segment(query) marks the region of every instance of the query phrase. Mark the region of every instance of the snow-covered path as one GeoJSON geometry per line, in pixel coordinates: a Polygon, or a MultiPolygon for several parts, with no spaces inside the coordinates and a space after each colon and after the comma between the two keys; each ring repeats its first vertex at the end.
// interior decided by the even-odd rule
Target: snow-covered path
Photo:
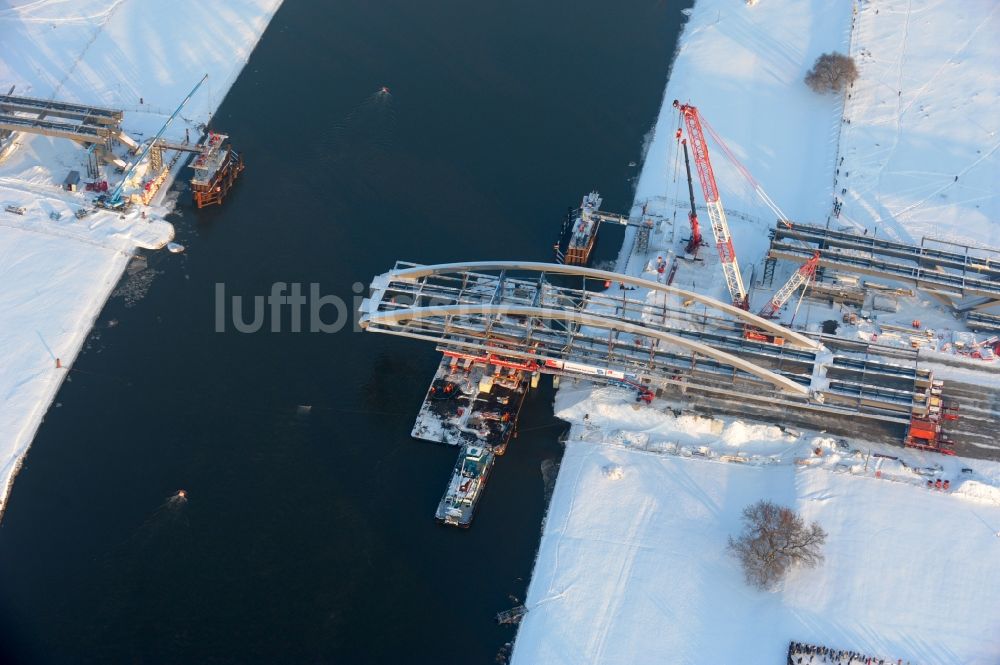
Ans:
{"type": "MultiPolygon", "coordinates": [[[[145,219],[136,211],[126,217],[100,211],[78,220],[73,213],[89,204],[87,194],[64,191],[59,185],[69,170],[85,171],[86,151],[69,141],[15,134],[15,149],[0,161],[0,326],[0,517],[15,475],[46,412],[111,291],[115,287],[136,247],[159,248],[174,236],[171,226],[161,219],[168,209],[162,202],[149,208],[145,219]],[[2,210],[7,206],[25,209],[23,216],[2,210]]],[[[197,137],[197,126],[208,121],[238,75],[281,0],[218,0],[207,12],[205,4],[186,0],[157,5],[129,0],[28,0],[21,2],[0,0],[0,84],[5,94],[13,84],[16,94],[114,107],[126,111],[124,130],[135,138],[153,134],[206,71],[210,77],[167,136],[183,139],[186,127],[197,137]]]]}

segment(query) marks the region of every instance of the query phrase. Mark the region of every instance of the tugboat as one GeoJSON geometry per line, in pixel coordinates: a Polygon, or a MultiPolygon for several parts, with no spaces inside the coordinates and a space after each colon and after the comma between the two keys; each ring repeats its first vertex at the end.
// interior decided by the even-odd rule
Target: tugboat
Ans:
{"type": "Polygon", "coordinates": [[[487,446],[465,445],[462,449],[446,491],[439,504],[435,516],[439,523],[468,529],[472,521],[478,501],[484,490],[495,460],[494,454],[487,446]]]}
{"type": "Polygon", "coordinates": [[[557,262],[572,265],[586,265],[589,261],[590,255],[596,240],[601,221],[600,217],[596,214],[599,210],[603,199],[596,190],[583,197],[580,208],[576,211],[570,210],[563,224],[561,235],[559,240],[554,247],[557,262]]]}

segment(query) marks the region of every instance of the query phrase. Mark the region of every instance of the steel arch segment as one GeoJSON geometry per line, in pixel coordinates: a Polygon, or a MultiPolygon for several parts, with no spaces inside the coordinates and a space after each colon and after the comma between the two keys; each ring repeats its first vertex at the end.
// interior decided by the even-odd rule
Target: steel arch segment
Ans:
{"type": "Polygon", "coordinates": [[[503,261],[481,261],[420,266],[391,271],[384,276],[394,279],[416,279],[437,274],[468,271],[519,270],[584,277],[627,284],[689,299],[735,316],[745,322],[784,338],[786,342],[819,351],[823,345],[808,337],[774,322],[705,295],[645,279],[591,268],[539,262],[503,261]]]}
{"type": "Polygon", "coordinates": [[[452,305],[403,309],[369,313],[363,322],[364,327],[369,328],[373,325],[390,325],[408,320],[471,314],[488,316],[499,314],[576,322],[584,325],[613,330],[654,338],[680,346],[727,365],[744,371],[768,382],[781,390],[802,396],[809,396],[808,388],[774,372],[734,355],[699,342],[665,332],[648,329],[640,325],[606,319],[602,317],[575,311],[523,306],[477,304],[473,305],[452,305]]]}

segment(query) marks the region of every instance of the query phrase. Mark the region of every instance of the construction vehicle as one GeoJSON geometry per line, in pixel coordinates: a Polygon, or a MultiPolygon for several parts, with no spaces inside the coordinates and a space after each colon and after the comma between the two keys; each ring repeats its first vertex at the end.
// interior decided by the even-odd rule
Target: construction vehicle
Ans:
{"type": "Polygon", "coordinates": [[[783,337],[777,336],[763,331],[758,328],[751,326],[744,326],[744,337],[751,340],[765,342],[780,346],[784,344],[785,341],[783,337]]]}
{"type": "MultiPolygon", "coordinates": [[[[734,305],[749,311],[749,297],[743,284],[737,257],[722,204],[704,136],[703,125],[730,160],[744,176],[762,199],[778,216],[782,224],[792,227],[787,218],[718,135],[702,117],[696,107],[674,100],[673,105],[679,111],[690,139],[712,229],[730,296],[734,305]]],[[[765,318],[772,318],[800,287],[805,287],[813,278],[819,266],[820,254],[817,250],[766,303],[758,315],[765,318]]],[[[682,142],[687,170],[691,208],[689,215],[692,232],[685,251],[694,254],[701,239],[695,208],[686,141],[680,137],[681,131],[679,127],[677,137],[682,142]]],[[[744,335],[749,339],[779,344],[785,341],[752,327],[747,327],[744,335]]]]}
{"type": "Polygon", "coordinates": [[[615,385],[623,388],[635,390],[636,392],[635,401],[647,404],[652,403],[655,395],[649,388],[628,378],[622,378],[615,380],[609,381],[610,385],[615,385]]]}
{"type": "Polygon", "coordinates": [[[706,203],[710,224],[720,259],[726,283],[733,305],[745,310],[750,310],[747,292],[744,286],[724,209],[722,204],[703,131],[700,116],[696,107],[674,100],[673,106],[678,109],[684,121],[706,203]]]}
{"type": "Polygon", "coordinates": [[[904,441],[904,445],[911,448],[936,452],[947,455],[956,455],[955,451],[950,448],[955,444],[941,433],[940,423],[935,419],[912,416],[909,431],[904,441]]]}
{"type": "Polygon", "coordinates": [[[801,286],[807,286],[808,282],[814,277],[820,260],[820,254],[817,250],[812,258],[802,265],[783,286],[779,288],[759,312],[758,315],[765,318],[772,318],[798,289],[801,286]]]}
{"type": "Polygon", "coordinates": [[[975,343],[970,346],[971,350],[969,354],[971,358],[989,361],[996,359],[996,348],[1000,346],[1000,337],[995,335],[983,340],[975,343]]]}
{"type": "Polygon", "coordinates": [[[686,172],[690,203],[689,222],[691,230],[691,234],[684,251],[696,258],[698,250],[703,244],[703,239],[700,230],[700,226],[697,216],[694,194],[693,182],[691,172],[688,148],[686,139],[681,138],[681,130],[677,129],[677,136],[682,146],[686,172]]]}

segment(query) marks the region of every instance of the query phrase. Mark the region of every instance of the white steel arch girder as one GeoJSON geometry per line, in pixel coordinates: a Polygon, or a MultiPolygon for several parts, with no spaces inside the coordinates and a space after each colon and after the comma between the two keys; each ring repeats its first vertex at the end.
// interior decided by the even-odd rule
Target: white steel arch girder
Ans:
{"type": "Polygon", "coordinates": [[[479,262],[452,263],[422,266],[391,271],[383,276],[390,279],[413,280],[433,275],[462,272],[513,270],[576,276],[623,283],[695,301],[734,316],[751,325],[784,338],[785,342],[817,351],[823,348],[820,343],[802,334],[784,327],[780,324],[705,295],[650,280],[592,268],[537,262],[507,261],[483,261],[479,262]]]}
{"type": "Polygon", "coordinates": [[[699,342],[639,325],[576,311],[514,305],[462,304],[454,305],[397,309],[381,312],[369,312],[362,317],[361,324],[362,328],[368,329],[373,325],[389,326],[410,320],[459,315],[507,315],[576,322],[583,325],[628,333],[656,339],[683,347],[724,364],[744,371],[770,383],[778,389],[804,397],[809,397],[809,388],[781,375],[734,355],[699,342]]]}

